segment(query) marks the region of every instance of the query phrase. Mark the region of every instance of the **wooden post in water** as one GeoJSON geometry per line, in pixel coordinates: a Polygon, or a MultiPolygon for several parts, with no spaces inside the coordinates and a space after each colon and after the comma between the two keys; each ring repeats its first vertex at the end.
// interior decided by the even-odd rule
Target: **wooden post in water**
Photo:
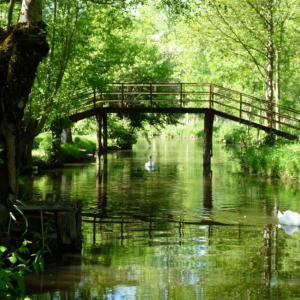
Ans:
{"type": "Polygon", "coordinates": [[[98,166],[98,170],[96,178],[96,183],[97,201],[97,205],[98,211],[102,213],[103,214],[105,214],[106,209],[107,197],[107,185],[108,181],[107,166],[107,162],[104,158],[103,163],[103,164],[98,166]]]}
{"type": "Polygon", "coordinates": [[[211,210],[213,206],[212,192],[212,175],[210,171],[210,174],[204,174],[203,179],[203,208],[208,209],[206,210],[211,210]]]}
{"type": "Polygon", "coordinates": [[[96,152],[96,162],[97,166],[99,166],[101,162],[101,156],[103,152],[102,135],[102,131],[103,115],[99,113],[97,113],[96,116],[97,127],[96,128],[97,139],[96,152]]]}
{"type": "Polygon", "coordinates": [[[103,150],[104,156],[106,156],[107,150],[107,142],[108,138],[107,131],[107,113],[103,113],[103,141],[103,150]]]}
{"type": "Polygon", "coordinates": [[[213,155],[212,148],[213,144],[212,140],[213,136],[213,126],[214,116],[213,111],[209,110],[205,113],[204,124],[204,130],[203,151],[203,174],[208,176],[211,172],[211,158],[213,155]]]}

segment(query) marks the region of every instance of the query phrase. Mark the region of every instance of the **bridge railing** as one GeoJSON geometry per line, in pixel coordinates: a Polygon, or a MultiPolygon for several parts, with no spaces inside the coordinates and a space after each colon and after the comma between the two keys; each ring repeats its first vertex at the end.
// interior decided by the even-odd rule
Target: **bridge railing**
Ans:
{"type": "Polygon", "coordinates": [[[232,115],[236,116],[238,115],[240,119],[248,120],[255,123],[267,126],[271,129],[283,130],[283,131],[291,133],[295,131],[300,131],[300,111],[281,105],[276,105],[263,99],[239,92],[217,85],[212,85],[212,90],[213,108],[232,115]]]}
{"type": "Polygon", "coordinates": [[[197,83],[149,83],[145,84],[125,83],[116,83],[112,84],[106,84],[93,89],[88,89],[80,90],[76,95],[79,102],[77,105],[79,111],[102,107],[116,107],[122,109],[139,107],[154,108],[210,108],[235,117],[241,120],[245,120],[268,127],[270,130],[274,129],[292,133],[296,131],[300,131],[300,111],[280,105],[276,106],[272,103],[268,102],[264,99],[256,97],[214,84],[205,83],[201,84],[197,83]]]}
{"type": "Polygon", "coordinates": [[[209,102],[209,90],[207,85],[201,84],[171,83],[159,83],[139,84],[121,83],[119,84],[109,84],[102,88],[96,90],[96,105],[107,105],[111,106],[114,105],[124,107],[140,106],[149,107],[184,107],[193,103],[193,107],[208,106],[200,102],[209,102]]]}

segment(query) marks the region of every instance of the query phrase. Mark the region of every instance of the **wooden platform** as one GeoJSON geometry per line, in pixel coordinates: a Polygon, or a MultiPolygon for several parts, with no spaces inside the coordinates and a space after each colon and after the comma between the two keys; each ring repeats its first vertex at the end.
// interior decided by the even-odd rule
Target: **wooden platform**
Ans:
{"type": "Polygon", "coordinates": [[[39,232],[41,235],[56,241],[58,248],[62,250],[70,250],[68,249],[77,250],[81,250],[81,206],[79,202],[72,203],[68,202],[61,202],[57,203],[49,202],[36,202],[34,203],[28,203],[20,206],[21,211],[23,212],[28,221],[28,231],[39,232]]]}

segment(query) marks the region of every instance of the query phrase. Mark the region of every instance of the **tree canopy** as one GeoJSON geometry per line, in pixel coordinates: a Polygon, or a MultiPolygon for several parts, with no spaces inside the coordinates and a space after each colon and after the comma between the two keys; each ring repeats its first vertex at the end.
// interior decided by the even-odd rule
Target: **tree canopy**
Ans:
{"type": "MultiPolygon", "coordinates": [[[[134,82],[138,83],[159,82],[212,82],[245,91],[260,97],[264,96],[270,103],[291,105],[299,108],[300,79],[298,70],[300,65],[299,0],[270,0],[240,1],[218,0],[214,1],[186,0],[169,1],[165,0],[132,1],[60,0],[28,1],[21,7],[22,1],[0,1],[0,16],[1,36],[21,22],[43,21],[48,27],[41,30],[48,35],[49,55],[39,63],[33,86],[28,86],[28,95],[19,115],[18,128],[21,143],[17,148],[25,149],[18,157],[18,165],[26,164],[25,152],[30,157],[33,139],[40,131],[57,128],[56,124],[67,124],[58,120],[65,119],[79,104],[74,97],[70,97],[76,90],[84,88],[95,88],[105,83],[120,82],[134,82]]],[[[131,129],[143,128],[145,124],[160,125],[176,121],[176,116],[169,117],[158,115],[143,114],[119,116],[128,120],[131,129]]]]}

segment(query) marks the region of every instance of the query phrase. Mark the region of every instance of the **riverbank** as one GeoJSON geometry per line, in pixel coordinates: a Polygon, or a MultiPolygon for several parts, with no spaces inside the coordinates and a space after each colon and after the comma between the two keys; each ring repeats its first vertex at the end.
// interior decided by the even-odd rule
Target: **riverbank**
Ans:
{"type": "MultiPolygon", "coordinates": [[[[62,143],[60,147],[59,158],[61,165],[71,163],[86,163],[95,161],[96,145],[96,136],[92,135],[75,135],[72,142],[66,143],[62,143]]],[[[34,148],[32,153],[33,159],[33,166],[43,170],[50,169],[54,167],[51,161],[51,148],[52,144],[51,135],[48,133],[44,133],[39,136],[35,139],[34,148]]],[[[122,148],[112,141],[109,141],[108,148],[106,149],[110,152],[113,151],[122,150],[122,148]]]]}
{"type": "Polygon", "coordinates": [[[238,160],[239,163],[243,172],[273,178],[277,178],[284,181],[293,181],[300,182],[300,146],[299,142],[290,141],[276,138],[273,136],[269,136],[264,133],[262,134],[258,134],[257,130],[249,130],[244,126],[234,126],[223,135],[223,139],[233,157],[238,160]]]}
{"type": "MultiPolygon", "coordinates": [[[[273,178],[278,178],[284,181],[295,181],[300,182],[300,166],[298,163],[300,160],[300,144],[297,142],[291,142],[286,140],[271,138],[263,132],[254,129],[250,129],[243,125],[238,125],[218,120],[215,125],[214,132],[214,138],[215,142],[224,143],[231,154],[239,163],[242,171],[248,173],[273,178]]],[[[93,135],[75,135],[72,143],[66,143],[61,145],[60,157],[62,164],[69,163],[74,163],[91,162],[95,161],[96,143],[96,137],[93,135]]],[[[150,141],[149,137],[159,135],[168,138],[180,138],[184,137],[188,138],[201,140],[203,136],[203,122],[197,117],[184,118],[183,124],[171,125],[167,126],[161,133],[149,128],[148,144],[150,141]]],[[[41,169],[50,169],[53,167],[49,163],[49,156],[51,144],[51,136],[48,134],[43,134],[36,139],[33,153],[34,165],[41,169]]],[[[108,150],[110,151],[123,150],[115,141],[109,139],[108,150]]]]}

